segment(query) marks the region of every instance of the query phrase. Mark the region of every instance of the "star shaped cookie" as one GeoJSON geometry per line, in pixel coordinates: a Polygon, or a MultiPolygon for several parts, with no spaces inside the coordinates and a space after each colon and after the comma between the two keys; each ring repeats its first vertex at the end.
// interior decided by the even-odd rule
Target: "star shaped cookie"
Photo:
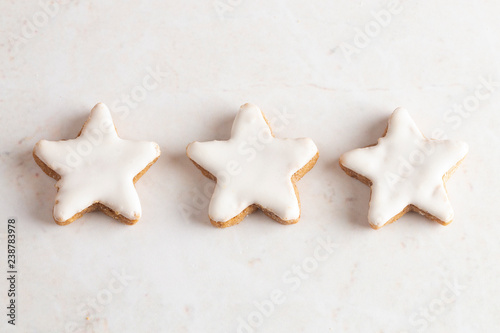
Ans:
{"type": "Polygon", "coordinates": [[[56,223],[60,225],[66,225],[76,220],[86,213],[97,209],[126,224],[135,224],[141,216],[141,204],[134,185],[139,179],[160,156],[160,148],[155,142],[134,141],[124,140],[119,138],[114,126],[109,109],[103,103],[99,103],[92,110],[77,139],[54,141],[41,140],[35,146],[33,155],[36,162],[46,174],[57,180],[56,187],[58,191],[53,211],[53,216],[56,223]]]}
{"type": "Polygon", "coordinates": [[[260,208],[266,215],[283,224],[292,224],[298,222],[301,214],[299,197],[296,182],[312,169],[319,156],[318,149],[310,138],[288,139],[274,138],[268,122],[259,108],[251,104],[245,104],[240,108],[233,125],[230,139],[226,141],[194,142],[187,146],[187,155],[205,176],[217,182],[209,207],[209,217],[212,224],[218,227],[228,227],[239,223],[249,214],[260,208]]]}
{"type": "Polygon", "coordinates": [[[468,151],[467,143],[449,140],[432,140],[424,137],[405,109],[397,108],[390,118],[385,135],[379,139],[377,144],[369,147],[356,149],[342,155],[340,159],[340,166],[348,175],[357,179],[371,187],[371,195],[368,219],[370,224],[375,230],[395,221],[409,211],[415,211],[443,225],[451,223],[454,215],[445,186],[447,180],[465,157],[468,151]]]}

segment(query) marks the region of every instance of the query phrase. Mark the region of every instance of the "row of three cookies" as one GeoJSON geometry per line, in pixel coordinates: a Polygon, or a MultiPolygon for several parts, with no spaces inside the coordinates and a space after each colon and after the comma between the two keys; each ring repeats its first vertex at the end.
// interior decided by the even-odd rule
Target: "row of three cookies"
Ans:
{"type": "MultiPolygon", "coordinates": [[[[292,224],[298,222],[300,215],[300,204],[296,182],[312,169],[319,157],[318,149],[310,138],[282,139],[274,137],[269,123],[257,105],[245,104],[240,108],[233,125],[230,139],[226,141],[194,142],[187,147],[187,155],[205,176],[217,182],[209,208],[209,216],[212,224],[218,227],[227,227],[238,223],[255,210],[260,209],[271,218],[283,224],[292,224]]],[[[156,143],[125,140],[118,137],[109,109],[100,102],[92,110],[90,116],[76,139],[56,141],[40,140],[33,150],[34,159],[44,172],[56,180],[57,195],[53,211],[54,220],[61,225],[67,225],[86,213],[97,209],[126,224],[135,224],[141,216],[141,205],[134,184],[160,156],[160,148],[156,143]]],[[[396,220],[408,211],[413,210],[445,225],[451,222],[453,214],[444,183],[469,150],[466,144],[448,140],[429,140],[422,135],[408,114],[404,109],[397,109],[391,117],[386,132],[376,145],[351,151],[341,157],[340,164],[347,174],[358,179],[372,187],[369,215],[369,224],[377,229],[396,220]]]]}

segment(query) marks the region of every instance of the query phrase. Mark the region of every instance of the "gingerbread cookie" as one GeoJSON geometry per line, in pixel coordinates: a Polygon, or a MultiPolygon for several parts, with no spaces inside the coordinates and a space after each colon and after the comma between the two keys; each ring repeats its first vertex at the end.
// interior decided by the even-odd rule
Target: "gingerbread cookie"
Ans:
{"type": "Polygon", "coordinates": [[[357,179],[371,187],[371,195],[368,219],[371,226],[376,229],[395,221],[409,211],[415,211],[443,225],[451,223],[454,215],[445,186],[447,180],[465,157],[468,151],[468,147],[466,143],[448,140],[432,140],[424,137],[405,109],[398,107],[391,116],[384,136],[379,139],[377,144],[364,148],[355,149],[342,155],[340,159],[340,166],[348,175],[357,179]]]}
{"type": "Polygon", "coordinates": [[[301,214],[299,197],[296,182],[312,169],[319,156],[318,149],[312,140],[308,138],[292,139],[280,139],[274,137],[269,124],[264,115],[256,105],[246,104],[240,108],[233,125],[230,139],[226,141],[194,142],[187,146],[187,155],[206,177],[216,181],[216,186],[209,207],[209,217],[212,224],[217,227],[229,227],[240,222],[249,214],[260,208],[267,216],[283,224],[293,224],[298,222],[301,214]]]}
{"type": "Polygon", "coordinates": [[[53,213],[53,218],[58,225],[66,225],[76,220],[86,213],[97,209],[126,224],[135,224],[141,216],[141,204],[134,185],[139,179],[160,156],[160,148],[155,142],[149,142],[124,140],[118,137],[109,110],[103,103],[99,103],[93,108],[89,117],[76,139],[56,141],[41,140],[34,146],[33,155],[36,162],[46,174],[57,180],[56,186],[57,192],[53,213]]]}

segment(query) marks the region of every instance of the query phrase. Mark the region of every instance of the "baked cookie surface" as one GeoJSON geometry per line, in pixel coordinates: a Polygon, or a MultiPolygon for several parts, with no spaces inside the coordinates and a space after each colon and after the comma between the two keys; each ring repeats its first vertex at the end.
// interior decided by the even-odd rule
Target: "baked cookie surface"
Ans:
{"type": "Polygon", "coordinates": [[[66,225],[76,220],[86,213],[97,209],[126,224],[135,224],[142,214],[140,201],[134,185],[138,180],[160,156],[160,148],[156,143],[152,142],[123,140],[119,138],[114,126],[110,111],[104,103],[99,103],[92,110],[77,139],[54,141],[41,140],[34,146],[33,155],[36,162],[46,174],[57,180],[56,186],[57,192],[53,213],[53,218],[58,225],[66,225]]]}
{"type": "Polygon", "coordinates": [[[299,197],[296,182],[312,169],[319,156],[318,149],[312,140],[308,138],[290,139],[275,138],[267,121],[261,110],[256,105],[246,104],[240,108],[233,125],[230,139],[226,141],[194,142],[187,146],[187,155],[206,177],[216,181],[216,186],[209,207],[209,217],[212,224],[218,227],[227,227],[237,224],[256,209],[260,209],[271,218],[283,224],[292,224],[298,222],[301,214],[299,197]]]}
{"type": "Polygon", "coordinates": [[[445,226],[453,221],[454,213],[447,194],[445,183],[467,154],[468,150],[467,144],[459,141],[445,140],[432,140],[424,137],[406,110],[402,108],[397,108],[389,119],[386,133],[378,141],[376,145],[353,150],[344,154],[340,158],[340,166],[348,175],[357,179],[371,187],[371,194],[368,218],[369,223],[374,229],[378,229],[387,224],[394,222],[409,211],[415,211],[445,226]]]}

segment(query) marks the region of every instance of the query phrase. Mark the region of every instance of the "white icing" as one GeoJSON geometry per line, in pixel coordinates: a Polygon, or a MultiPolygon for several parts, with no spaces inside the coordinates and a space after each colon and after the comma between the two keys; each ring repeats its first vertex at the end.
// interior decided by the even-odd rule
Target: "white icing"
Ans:
{"type": "Polygon", "coordinates": [[[390,118],[386,135],[378,140],[377,145],[371,147],[356,149],[346,153],[340,159],[341,164],[347,168],[371,180],[372,184],[372,189],[369,212],[369,223],[376,227],[381,227],[403,210],[407,206],[411,204],[441,220],[446,224],[451,222],[454,214],[444,186],[443,176],[466,156],[468,149],[467,144],[459,141],[426,139],[421,133],[405,109],[397,108],[390,118]]]}
{"type": "Polygon", "coordinates": [[[62,177],[56,184],[58,191],[53,212],[54,219],[59,222],[64,222],[93,204],[99,202],[130,220],[138,220],[141,215],[141,205],[132,179],[143,170],[160,155],[160,148],[155,142],[134,141],[124,140],[119,138],[114,127],[110,112],[106,105],[99,103],[92,109],[91,114],[79,137],[71,140],[54,141],[40,140],[35,147],[35,155],[50,168],[62,177]]]}
{"type": "Polygon", "coordinates": [[[209,208],[209,215],[212,220],[219,222],[226,222],[238,215],[249,206],[256,204],[267,210],[271,211],[284,221],[297,220],[300,216],[300,206],[291,180],[292,176],[314,158],[318,151],[312,140],[308,138],[290,139],[281,139],[273,137],[272,133],[261,111],[257,106],[250,104],[245,104],[240,109],[234,122],[230,139],[226,141],[194,142],[188,146],[187,153],[190,158],[217,178],[217,182],[209,208]]]}

